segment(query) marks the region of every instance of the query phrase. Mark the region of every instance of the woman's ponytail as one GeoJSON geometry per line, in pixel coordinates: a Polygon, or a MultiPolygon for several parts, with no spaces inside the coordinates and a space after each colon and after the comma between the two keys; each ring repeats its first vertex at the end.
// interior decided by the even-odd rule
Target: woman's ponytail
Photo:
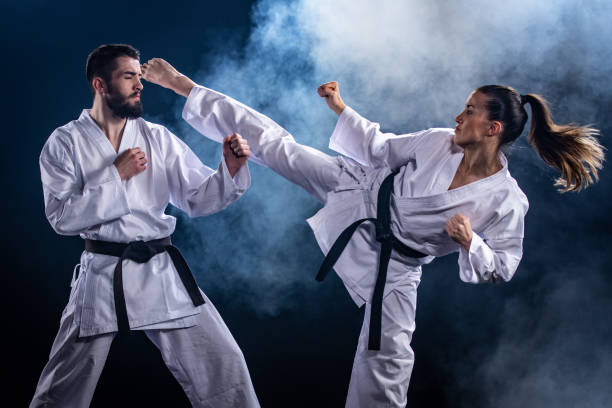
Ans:
{"type": "Polygon", "coordinates": [[[601,169],[604,158],[603,148],[597,138],[599,130],[586,126],[580,126],[572,124],[560,125],[554,123],[545,99],[537,94],[521,95],[522,102],[530,104],[532,113],[531,126],[528,136],[528,141],[548,165],[560,171],[561,175],[556,181],[555,185],[559,186],[561,192],[576,191],[583,189],[598,180],[598,170],[601,169]]]}
{"type": "Polygon", "coordinates": [[[556,181],[556,185],[560,187],[560,192],[575,191],[583,189],[598,180],[598,171],[602,166],[604,159],[604,150],[597,138],[599,131],[590,127],[571,124],[565,125],[558,125],[553,122],[545,98],[535,94],[520,95],[516,90],[510,87],[497,85],[486,85],[475,90],[487,96],[486,108],[488,112],[488,119],[501,121],[504,127],[501,135],[500,146],[508,145],[514,142],[522,132],[527,121],[527,113],[524,106],[527,102],[531,106],[532,114],[531,126],[528,136],[528,140],[544,161],[552,167],[560,171],[561,175],[556,181]]]}

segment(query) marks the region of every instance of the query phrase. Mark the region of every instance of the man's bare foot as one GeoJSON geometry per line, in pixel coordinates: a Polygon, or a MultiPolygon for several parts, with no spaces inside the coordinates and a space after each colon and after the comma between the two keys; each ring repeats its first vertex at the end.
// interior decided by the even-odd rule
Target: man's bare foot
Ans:
{"type": "Polygon", "coordinates": [[[196,84],[187,77],[179,72],[170,64],[166,61],[160,58],[153,58],[141,66],[143,77],[147,81],[172,90],[178,94],[187,97],[192,89],[196,84]]]}

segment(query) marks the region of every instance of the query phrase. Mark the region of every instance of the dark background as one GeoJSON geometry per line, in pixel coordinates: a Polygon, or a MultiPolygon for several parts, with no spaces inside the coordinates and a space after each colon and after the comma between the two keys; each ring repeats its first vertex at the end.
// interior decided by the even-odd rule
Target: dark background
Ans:
{"type": "MultiPolygon", "coordinates": [[[[607,406],[612,396],[608,383],[612,373],[610,246],[610,170],[603,169],[600,182],[584,193],[559,195],[552,185],[553,175],[521,141],[510,159],[510,169],[530,200],[523,260],[513,281],[500,285],[467,285],[458,280],[455,254],[424,267],[413,347],[417,356],[409,392],[409,406],[426,407],[465,406],[607,406]]],[[[37,156],[50,132],[76,117],[92,103],[84,74],[86,55],[101,43],[129,43],[140,49],[143,61],[160,55],[199,80],[208,79],[232,95],[243,96],[250,78],[220,81],[218,67],[228,58],[248,64],[258,15],[252,12],[253,2],[151,2],[144,4],[107,1],[93,6],[71,0],[57,4],[41,0],[2,5],[2,116],[4,147],[1,152],[3,198],[2,278],[4,321],[4,387],[14,407],[28,404],[51,347],[70,290],[69,283],[83,245],[80,237],[58,237],[45,220],[37,156]]],[[[343,407],[363,311],[356,309],[336,276],[319,286],[311,280],[322,257],[304,220],[316,211],[318,204],[267,170],[252,164],[253,185],[244,198],[220,214],[194,221],[172,208],[168,210],[180,220],[173,240],[185,251],[200,284],[214,302],[244,352],[260,402],[265,407],[343,407]]],[[[188,406],[188,401],[164,365],[157,350],[139,333],[115,340],[93,400],[92,406],[188,406]]],[[[557,105],[560,121],[585,121],[579,114],[589,107],[589,121],[602,130],[605,146],[612,129],[609,115],[612,105],[606,76],[598,83],[586,82],[583,74],[602,60],[582,58],[561,75],[533,74],[532,82],[557,105]],[[568,100],[578,95],[590,102],[576,109],[568,100]]],[[[214,144],[205,142],[179,120],[181,98],[146,83],[143,98],[146,119],[164,124],[186,140],[209,166],[216,167],[221,150],[214,144]]],[[[313,66],[295,67],[289,58],[275,67],[281,81],[286,72],[308,72],[307,89],[346,74],[332,72],[325,78],[313,73],[313,66]]],[[[491,77],[506,82],[530,82],[510,65],[491,77]]],[[[292,130],[274,108],[257,102],[256,106],[292,130]]],[[[367,113],[373,104],[356,96],[347,101],[367,113]]],[[[255,101],[270,88],[247,88],[255,101]]],[[[325,116],[324,135],[333,129],[333,117],[325,116]]],[[[444,114],[452,119],[464,100],[452,100],[456,111],[444,114]]],[[[561,42],[553,52],[569,47],[561,42]]],[[[397,132],[417,129],[392,127],[397,132]]]]}

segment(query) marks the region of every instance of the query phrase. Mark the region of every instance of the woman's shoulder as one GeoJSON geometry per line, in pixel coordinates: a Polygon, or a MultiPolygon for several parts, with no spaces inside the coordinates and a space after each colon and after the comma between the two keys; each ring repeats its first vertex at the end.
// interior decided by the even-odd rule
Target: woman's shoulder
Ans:
{"type": "Polygon", "coordinates": [[[510,172],[506,170],[506,176],[503,183],[502,187],[507,197],[507,199],[512,201],[516,207],[520,207],[524,215],[526,214],[529,207],[529,203],[528,199],[526,195],[522,190],[516,180],[511,176],[510,172]]]}
{"type": "Polygon", "coordinates": [[[444,128],[429,128],[418,133],[418,141],[415,150],[416,156],[428,160],[434,158],[441,158],[441,155],[456,153],[457,147],[453,144],[454,133],[454,129],[444,128]]]}
{"type": "Polygon", "coordinates": [[[446,128],[430,128],[422,131],[418,132],[419,135],[422,139],[422,144],[439,145],[447,145],[453,141],[454,135],[454,129],[446,128]]]}

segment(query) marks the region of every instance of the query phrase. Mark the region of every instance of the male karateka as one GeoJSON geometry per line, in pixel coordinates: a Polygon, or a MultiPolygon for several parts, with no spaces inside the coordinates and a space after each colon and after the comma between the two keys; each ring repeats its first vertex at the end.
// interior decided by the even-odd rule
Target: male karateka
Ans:
{"type": "Polygon", "coordinates": [[[85,241],[86,250],[81,254],[79,278],[73,277],[70,299],[62,315],[59,331],[37,386],[30,407],[85,407],[89,405],[111,344],[118,331],[142,330],[159,349],[167,366],[185,391],[192,405],[198,407],[259,407],[242,352],[211,302],[199,289],[186,263],[169,238],[175,228],[176,218],[163,213],[169,202],[194,217],[218,212],[240,197],[250,184],[250,176],[246,162],[250,154],[248,144],[237,135],[225,138],[223,157],[216,172],[202,164],[189,147],[164,127],[142,120],[140,96],[142,89],[139,51],[128,45],[101,45],[88,56],[86,73],[94,98],[92,109],[82,111],[79,118],[55,130],[45,144],[40,157],[40,164],[46,215],[55,232],[64,235],[80,235],[85,241]]]}

